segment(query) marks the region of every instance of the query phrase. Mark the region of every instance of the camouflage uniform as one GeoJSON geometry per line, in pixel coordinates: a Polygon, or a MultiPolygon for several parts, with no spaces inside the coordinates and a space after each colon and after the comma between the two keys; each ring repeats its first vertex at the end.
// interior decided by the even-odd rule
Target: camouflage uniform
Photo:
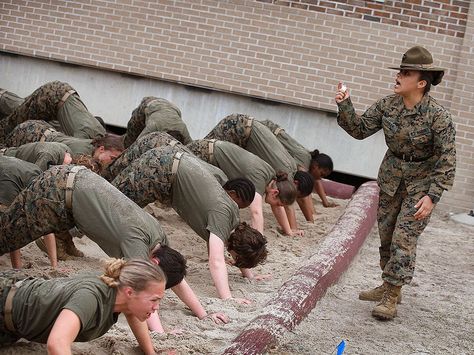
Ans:
{"type": "Polygon", "coordinates": [[[92,138],[105,135],[105,130],[95,118],[87,109],[80,99],[79,96],[69,84],[63,82],[55,81],[43,85],[26,98],[24,102],[19,106],[7,117],[0,122],[0,142],[4,140],[6,135],[17,125],[27,120],[40,120],[51,121],[58,120],[64,132],[68,135],[80,138],[92,138]]]}
{"type": "Polygon", "coordinates": [[[35,164],[43,171],[47,170],[53,165],[63,165],[66,153],[72,154],[70,149],[66,144],[51,142],[36,142],[25,144],[19,147],[12,147],[4,149],[4,155],[17,158],[35,164]]]}
{"type": "Polygon", "coordinates": [[[16,107],[23,103],[24,99],[11,92],[8,91],[0,88],[0,120],[1,120],[11,114],[16,107]]]}
{"type": "Polygon", "coordinates": [[[176,145],[182,148],[182,150],[191,153],[185,146],[168,134],[164,132],[152,132],[141,137],[125,150],[113,163],[108,166],[104,175],[108,180],[112,180],[124,169],[143,154],[151,149],[167,145],[171,146],[176,145]]]}
{"type": "Polygon", "coordinates": [[[443,191],[451,187],[454,180],[456,155],[455,148],[455,129],[449,113],[431,97],[427,94],[411,111],[405,108],[402,97],[398,95],[391,95],[381,99],[373,105],[361,116],[357,115],[349,98],[338,104],[339,110],[337,120],[339,125],[354,138],[363,139],[383,128],[388,149],[381,164],[378,175],[378,184],[381,190],[378,211],[378,223],[381,242],[380,253],[380,264],[383,270],[382,279],[393,285],[401,286],[410,282],[413,276],[415,265],[417,239],[427,225],[429,218],[418,221],[413,216],[416,211],[414,206],[423,196],[428,195],[434,203],[438,201],[443,191]]]}
{"type": "Polygon", "coordinates": [[[184,144],[189,144],[192,140],[186,126],[181,117],[181,112],[178,107],[165,99],[153,97],[144,97],[140,104],[132,113],[132,115],[127,125],[127,131],[124,137],[124,145],[126,149],[138,138],[152,132],[161,131],[167,132],[173,130],[180,132],[184,138],[184,144]]]}
{"type": "Polygon", "coordinates": [[[49,124],[47,122],[38,120],[28,120],[16,126],[12,132],[7,136],[6,145],[10,147],[16,147],[33,142],[51,142],[62,143],[68,146],[73,154],[80,154],[93,155],[95,148],[92,144],[92,140],[68,136],[63,133],[56,130],[49,124]]]}
{"type": "Polygon", "coordinates": [[[114,186],[142,208],[148,204],[157,200],[166,205],[171,205],[172,197],[172,182],[173,178],[172,167],[175,154],[179,152],[185,152],[180,146],[164,146],[149,150],[140,156],[140,159],[136,159],[126,168],[119,173],[111,183],[114,186]]]}
{"type": "Polygon", "coordinates": [[[214,139],[227,141],[235,144],[245,149],[247,145],[250,136],[251,126],[251,121],[253,118],[247,115],[241,114],[232,114],[227,116],[218,123],[205,137],[205,139],[214,139]]]}
{"type": "Polygon", "coordinates": [[[17,147],[29,143],[35,142],[39,142],[43,139],[44,133],[48,130],[54,130],[53,126],[46,122],[41,120],[29,120],[24,122],[17,125],[8,135],[5,140],[5,145],[9,147],[17,147]]]}

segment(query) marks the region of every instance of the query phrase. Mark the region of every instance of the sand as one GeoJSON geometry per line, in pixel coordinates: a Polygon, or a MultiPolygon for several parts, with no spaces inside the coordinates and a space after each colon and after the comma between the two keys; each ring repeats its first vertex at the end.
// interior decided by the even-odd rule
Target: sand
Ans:
{"type": "MultiPolygon", "coordinates": [[[[453,353],[460,354],[473,352],[473,296],[474,284],[472,276],[474,244],[472,240],[474,229],[435,216],[420,241],[419,261],[414,282],[403,290],[404,300],[396,320],[389,323],[379,323],[370,317],[371,303],[357,300],[357,292],[364,287],[377,285],[379,274],[377,267],[377,241],[376,230],[370,236],[354,263],[338,284],[332,287],[306,320],[282,339],[279,345],[269,352],[279,354],[331,354],[342,339],[347,341],[347,354],[424,354],[453,353]]],[[[254,282],[242,278],[236,268],[229,267],[229,280],[233,296],[249,298],[253,301],[251,305],[240,305],[218,299],[207,266],[206,244],[188,227],[172,209],[149,206],[148,210],[161,222],[171,241],[171,246],[181,251],[188,261],[188,281],[208,312],[222,311],[230,317],[230,324],[217,326],[211,320],[198,320],[172,292],[168,291],[160,306],[160,315],[166,331],[182,330],[181,334],[154,335],[154,343],[157,350],[164,354],[220,354],[276,292],[282,284],[303,261],[317,251],[319,244],[342,213],[347,201],[335,200],[341,206],[334,208],[323,208],[318,197],[312,196],[317,212],[315,224],[307,224],[299,211],[297,215],[301,228],[305,230],[305,237],[292,238],[279,234],[269,208],[265,207],[265,229],[270,253],[266,263],[256,268],[255,273],[272,274],[270,281],[254,282]]],[[[75,240],[77,246],[86,254],[86,258],[74,258],[60,263],[58,270],[51,270],[46,256],[32,244],[23,249],[24,260],[32,266],[28,271],[32,275],[55,277],[93,269],[100,270],[100,259],[106,255],[86,237],[75,240]]],[[[88,343],[75,343],[72,350],[77,354],[140,354],[137,344],[122,316],[118,323],[103,337],[88,343]]],[[[1,354],[29,354],[45,352],[45,345],[22,342],[1,350],[1,354]]],[[[11,264],[5,255],[0,260],[0,270],[8,268],[11,264]]],[[[248,211],[243,210],[241,219],[249,220],[248,211]]]]}

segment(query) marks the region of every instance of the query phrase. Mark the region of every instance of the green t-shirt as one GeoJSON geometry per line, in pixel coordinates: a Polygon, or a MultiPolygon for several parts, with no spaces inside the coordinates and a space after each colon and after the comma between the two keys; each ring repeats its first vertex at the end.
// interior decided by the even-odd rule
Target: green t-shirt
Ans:
{"type": "Polygon", "coordinates": [[[167,238],[158,221],[128,198],[106,180],[86,168],[78,172],[75,179],[72,197],[73,216],[77,227],[100,247],[109,256],[119,258],[134,258],[149,259],[151,250],[158,244],[168,245],[167,238]]]}
{"type": "Polygon", "coordinates": [[[94,147],[91,143],[92,139],[77,138],[65,135],[60,132],[54,133],[47,137],[47,142],[57,142],[62,143],[68,146],[71,150],[73,154],[81,154],[92,155],[94,151],[94,147]]]}
{"type": "Polygon", "coordinates": [[[66,145],[62,143],[50,142],[35,142],[25,144],[18,147],[8,148],[5,152],[5,156],[12,156],[25,161],[36,164],[43,172],[53,165],[63,165],[65,153],[71,153],[71,149],[66,145]]]}
{"type": "Polygon", "coordinates": [[[282,130],[280,126],[273,122],[269,120],[263,120],[265,121],[260,121],[263,125],[267,126],[275,135],[279,141],[296,161],[297,165],[302,167],[306,170],[308,170],[310,165],[311,159],[311,154],[306,148],[285,132],[285,130],[282,130]],[[277,129],[281,129],[278,133],[278,135],[276,131],[277,129]]]}
{"type": "Polygon", "coordinates": [[[39,279],[25,280],[18,288],[13,300],[13,308],[12,315],[15,328],[20,336],[28,340],[42,343],[46,343],[51,330],[58,315],[64,309],[72,310],[79,318],[81,323],[81,329],[75,341],[84,342],[97,338],[106,333],[117,320],[119,314],[113,312],[117,289],[109,287],[95,275],[77,276],[66,278],[56,278],[48,280],[39,279]]]}
{"type": "Polygon", "coordinates": [[[297,170],[296,162],[293,158],[268,128],[258,121],[254,120],[252,125],[252,129],[250,135],[246,148],[249,151],[253,153],[265,161],[277,172],[282,171],[288,174],[288,178],[292,180],[297,170]]]}
{"type": "Polygon", "coordinates": [[[174,130],[180,132],[182,135],[184,140],[183,144],[188,144],[192,141],[186,125],[181,117],[181,112],[178,107],[167,100],[159,98],[152,101],[145,109],[145,127],[138,137],[141,137],[152,132],[161,131],[167,132],[174,130]]]}
{"type": "Polygon", "coordinates": [[[244,177],[248,179],[254,183],[257,192],[261,195],[265,194],[265,189],[268,184],[275,176],[275,170],[266,162],[254,154],[230,142],[217,140],[214,144],[213,158],[212,162],[222,170],[227,175],[229,179],[244,177]]]}
{"type": "MultiPolygon", "coordinates": [[[[7,91],[6,91],[2,94],[0,94],[0,119],[2,119],[6,117],[12,113],[15,109],[23,103],[24,99],[11,92],[7,91]]],[[[0,91],[2,90],[1,88],[0,91]]]]}
{"type": "Polygon", "coordinates": [[[34,164],[12,157],[0,156],[0,204],[7,206],[9,206],[20,192],[29,185],[34,178],[41,174],[39,167],[34,164]]]}
{"type": "Polygon", "coordinates": [[[215,178],[209,172],[203,165],[203,162],[196,157],[185,153],[181,158],[180,162],[172,187],[172,205],[175,210],[198,235],[208,243],[210,232],[219,237],[225,243],[229,237],[231,232],[239,224],[239,210],[237,204],[233,201],[215,178]]]}

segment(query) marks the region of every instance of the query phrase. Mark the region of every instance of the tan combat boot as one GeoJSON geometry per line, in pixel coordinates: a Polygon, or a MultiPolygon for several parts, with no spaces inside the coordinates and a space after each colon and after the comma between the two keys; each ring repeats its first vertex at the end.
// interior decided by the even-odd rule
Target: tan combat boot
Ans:
{"type": "Polygon", "coordinates": [[[62,241],[64,245],[65,251],[67,254],[72,256],[79,257],[84,257],[84,253],[77,249],[73,241],[71,234],[67,231],[64,232],[58,233],[56,234],[56,238],[62,241]]]}
{"type": "Polygon", "coordinates": [[[378,319],[383,320],[392,320],[397,314],[397,300],[400,294],[401,286],[397,286],[386,283],[386,288],[384,294],[380,303],[376,305],[372,311],[372,316],[378,319]]]}
{"type": "MultiPolygon", "coordinates": [[[[56,239],[57,259],[62,261],[67,260],[68,257],[66,252],[65,249],[64,243],[60,240],[56,239]]],[[[39,248],[41,250],[47,254],[47,249],[44,241],[43,238],[40,238],[35,241],[36,244],[39,248]]]]}
{"type": "MultiPolygon", "coordinates": [[[[359,292],[359,300],[380,302],[381,301],[386,288],[386,285],[389,283],[384,282],[383,284],[375,288],[368,290],[359,292]]],[[[401,303],[402,297],[401,292],[396,303],[400,304],[401,303]]]]}

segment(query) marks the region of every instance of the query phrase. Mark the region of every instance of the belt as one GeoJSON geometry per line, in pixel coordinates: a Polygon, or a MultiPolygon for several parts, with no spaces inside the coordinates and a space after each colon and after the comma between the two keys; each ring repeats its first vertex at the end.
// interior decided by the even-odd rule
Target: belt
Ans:
{"type": "Polygon", "coordinates": [[[52,133],[56,131],[56,130],[52,128],[49,128],[43,132],[42,138],[41,136],[39,143],[40,142],[45,142],[48,136],[52,133]]]}
{"type": "Polygon", "coordinates": [[[248,138],[250,135],[252,127],[253,122],[253,118],[244,118],[244,129],[245,127],[244,133],[246,138],[248,138]]]}
{"type": "Polygon", "coordinates": [[[70,171],[67,178],[66,183],[66,189],[65,200],[66,208],[71,209],[72,209],[72,195],[74,183],[75,175],[76,177],[77,172],[86,168],[83,166],[74,166],[70,171]]]}
{"type": "Polygon", "coordinates": [[[411,155],[405,154],[400,155],[392,152],[393,155],[399,159],[400,159],[406,162],[420,162],[428,160],[428,159],[432,157],[420,158],[418,158],[411,155]]]}
{"type": "Polygon", "coordinates": [[[214,148],[216,140],[217,139],[213,139],[209,140],[209,146],[208,144],[209,152],[209,161],[212,165],[214,153],[214,148]]]}
{"type": "Polygon", "coordinates": [[[172,172],[171,182],[173,182],[179,166],[181,158],[182,158],[183,152],[176,152],[173,159],[172,169],[171,174],[172,172]]]}
{"type": "Polygon", "coordinates": [[[0,96],[1,98],[4,94],[5,93],[8,91],[5,89],[0,89],[0,96]]]}
{"type": "Polygon", "coordinates": [[[176,140],[172,140],[167,144],[172,147],[173,147],[180,142],[176,140]]]}
{"type": "Polygon", "coordinates": [[[4,321],[6,329],[11,332],[15,333],[16,331],[15,327],[14,327],[12,314],[13,304],[13,298],[17,290],[17,287],[13,285],[10,289],[6,298],[4,312],[4,321]]]}
{"type": "Polygon", "coordinates": [[[5,152],[8,148],[2,148],[4,149],[0,149],[0,156],[3,156],[5,152]]]}
{"type": "Polygon", "coordinates": [[[76,91],[72,89],[68,91],[67,91],[63,96],[58,104],[58,109],[59,109],[63,106],[65,102],[68,98],[68,97],[76,92],[76,91]]]}
{"type": "Polygon", "coordinates": [[[273,132],[275,136],[278,136],[280,133],[285,131],[283,128],[279,127],[275,129],[274,132],[273,132]]]}

